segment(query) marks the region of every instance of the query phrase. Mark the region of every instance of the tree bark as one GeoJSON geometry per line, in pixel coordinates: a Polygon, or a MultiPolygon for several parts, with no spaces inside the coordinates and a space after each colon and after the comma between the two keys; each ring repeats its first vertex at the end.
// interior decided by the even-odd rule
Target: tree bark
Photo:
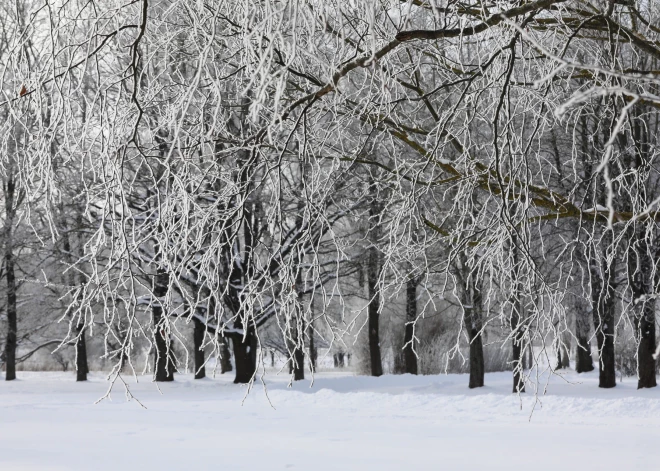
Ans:
{"type": "Polygon", "coordinates": [[[633,300],[635,336],[638,343],[637,356],[638,389],[656,387],[656,361],[653,357],[656,347],[655,298],[649,299],[649,295],[653,293],[653,281],[652,277],[653,265],[643,231],[634,235],[636,241],[629,254],[629,275],[633,296],[633,300]]]}
{"type": "Polygon", "coordinates": [[[417,280],[411,277],[407,282],[406,291],[406,321],[404,337],[404,345],[403,349],[404,359],[405,373],[414,374],[418,374],[418,361],[414,346],[414,323],[417,317],[417,280]]]}
{"type": "Polygon", "coordinates": [[[512,340],[512,353],[513,375],[513,393],[520,393],[525,392],[525,386],[523,376],[523,371],[524,367],[522,359],[522,349],[524,338],[520,325],[521,313],[522,307],[520,301],[517,300],[512,311],[511,324],[511,328],[513,333],[512,340]]]}
{"type": "Polygon", "coordinates": [[[247,384],[251,382],[256,375],[257,343],[257,338],[253,328],[247,327],[244,335],[236,335],[232,337],[232,340],[236,370],[234,383],[239,384],[247,384]]]}
{"type": "Polygon", "coordinates": [[[513,384],[512,393],[519,393],[525,392],[524,375],[524,367],[522,359],[522,349],[524,341],[524,334],[521,322],[524,314],[523,309],[523,301],[521,297],[524,291],[521,287],[518,237],[513,235],[511,243],[511,249],[513,250],[514,262],[514,288],[511,316],[512,346],[513,384]]]}
{"type": "Polygon", "coordinates": [[[579,373],[589,372],[594,370],[593,360],[591,353],[591,345],[589,341],[590,326],[589,323],[589,314],[587,310],[582,308],[582,306],[577,306],[575,317],[576,323],[576,338],[577,342],[576,349],[576,372],[579,373]]]}
{"type": "Polygon", "coordinates": [[[304,380],[304,352],[303,348],[296,346],[293,353],[293,369],[294,381],[304,380]]]}
{"type": "Polygon", "coordinates": [[[657,386],[656,373],[656,361],[653,356],[656,349],[656,339],[655,304],[654,300],[648,300],[644,304],[641,315],[636,320],[636,325],[637,335],[639,339],[638,350],[638,389],[645,388],[652,388],[657,386]]]}
{"type": "Polygon", "coordinates": [[[194,362],[194,379],[202,379],[206,377],[205,366],[205,354],[203,346],[206,328],[203,322],[196,317],[193,317],[193,328],[194,362]]]}
{"type": "Polygon", "coordinates": [[[84,322],[79,322],[76,328],[77,334],[77,338],[75,346],[76,352],[76,381],[87,381],[87,376],[89,372],[86,343],[84,322]]]}
{"type": "MultiPolygon", "coordinates": [[[[293,377],[294,381],[304,380],[304,332],[305,328],[304,323],[304,311],[302,307],[303,297],[303,283],[300,269],[298,269],[295,286],[296,298],[293,308],[293,315],[289,321],[288,329],[290,333],[289,350],[291,357],[289,360],[290,369],[290,373],[293,373],[293,377]]],[[[302,227],[302,221],[298,221],[298,227],[302,227]]]]}
{"type": "Polygon", "coordinates": [[[379,329],[379,319],[381,307],[381,294],[378,285],[378,281],[380,273],[380,255],[378,250],[375,246],[369,247],[369,257],[367,270],[368,274],[367,278],[369,302],[368,307],[368,333],[369,349],[370,367],[371,375],[377,377],[383,375],[380,344],[379,329]]]}
{"type": "Polygon", "coordinates": [[[315,343],[315,337],[313,317],[313,306],[312,309],[312,318],[309,324],[309,347],[308,345],[309,355],[310,370],[313,374],[316,371],[317,365],[318,352],[315,343]]]}
{"type": "Polygon", "coordinates": [[[164,320],[164,315],[162,303],[167,293],[168,285],[168,274],[158,268],[155,278],[154,295],[157,298],[152,307],[152,314],[154,329],[155,356],[154,363],[155,381],[160,382],[174,381],[174,364],[171,353],[169,334],[167,331],[164,320]]]}
{"type": "Polygon", "coordinates": [[[467,330],[470,343],[469,356],[469,366],[470,370],[469,379],[469,388],[471,389],[484,386],[485,366],[484,361],[482,331],[481,294],[479,289],[471,275],[468,278],[465,302],[463,304],[465,326],[467,330]]]}
{"type": "Polygon", "coordinates": [[[232,371],[233,369],[231,362],[231,357],[230,352],[227,340],[224,336],[220,341],[221,342],[220,351],[220,356],[221,374],[227,373],[232,371]]]}
{"type": "Polygon", "coordinates": [[[5,182],[4,189],[5,197],[4,260],[6,274],[7,296],[7,304],[6,308],[7,316],[7,334],[5,348],[5,359],[6,369],[5,380],[8,381],[16,379],[16,360],[17,338],[17,303],[13,235],[13,230],[15,215],[14,201],[15,197],[15,184],[11,169],[5,182]]]}
{"type": "Polygon", "coordinates": [[[613,280],[614,262],[609,267],[603,257],[602,261],[592,259],[590,264],[593,311],[593,318],[599,354],[599,388],[611,388],[616,387],[614,339],[614,320],[615,304],[613,280]]]}

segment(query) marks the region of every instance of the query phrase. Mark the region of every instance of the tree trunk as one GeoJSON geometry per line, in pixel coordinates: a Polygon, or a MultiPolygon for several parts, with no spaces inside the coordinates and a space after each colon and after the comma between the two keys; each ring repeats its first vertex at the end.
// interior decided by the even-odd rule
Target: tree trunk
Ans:
{"type": "Polygon", "coordinates": [[[523,301],[521,297],[524,290],[521,286],[520,274],[519,247],[517,235],[513,235],[511,242],[511,250],[513,251],[514,263],[513,271],[514,275],[513,294],[510,326],[512,334],[512,355],[513,377],[513,384],[512,393],[525,393],[524,374],[524,368],[522,356],[522,348],[524,344],[524,331],[521,325],[521,321],[524,315],[523,301]]]}
{"type": "Polygon", "coordinates": [[[251,382],[256,374],[257,360],[257,338],[254,329],[247,327],[245,335],[237,335],[232,337],[232,342],[233,346],[235,363],[236,369],[234,383],[239,384],[247,384],[251,382]]]}
{"type": "Polygon", "coordinates": [[[614,339],[614,316],[615,304],[613,280],[614,262],[608,268],[604,258],[602,262],[595,260],[591,260],[591,271],[593,318],[599,354],[599,387],[604,388],[616,387],[614,339]]]}
{"type": "Polygon", "coordinates": [[[576,372],[579,373],[589,372],[594,370],[593,360],[591,353],[591,345],[589,341],[590,326],[588,318],[589,314],[587,310],[582,308],[582,306],[578,306],[576,312],[576,338],[577,342],[576,349],[576,372]]]}
{"type": "Polygon", "coordinates": [[[410,278],[407,283],[406,290],[406,323],[405,328],[403,353],[404,357],[405,373],[414,374],[418,374],[418,367],[417,356],[414,347],[414,323],[417,317],[417,280],[410,278]]]}
{"type": "Polygon", "coordinates": [[[157,298],[152,307],[152,314],[154,329],[155,356],[154,363],[155,381],[160,382],[174,381],[174,363],[172,357],[169,334],[166,328],[162,303],[167,293],[168,285],[168,274],[159,269],[155,277],[154,296],[157,298]]]}
{"type": "Polygon", "coordinates": [[[89,373],[89,369],[88,365],[84,322],[79,322],[76,327],[77,335],[75,347],[76,351],[76,381],[87,381],[87,374],[89,373]]]}
{"type": "Polygon", "coordinates": [[[471,337],[470,343],[469,362],[470,371],[469,382],[469,388],[471,389],[484,386],[484,379],[485,373],[483,349],[482,337],[481,334],[473,331],[471,337]]]}
{"type": "Polygon", "coordinates": [[[16,360],[17,338],[17,302],[13,237],[14,215],[15,217],[14,198],[15,186],[13,177],[10,173],[6,180],[4,189],[5,197],[5,206],[4,249],[4,262],[6,274],[7,294],[7,304],[6,308],[7,316],[7,335],[5,347],[5,357],[6,371],[5,380],[9,381],[16,379],[16,360]]]}
{"type": "Polygon", "coordinates": [[[376,293],[377,300],[372,300],[369,305],[368,310],[368,327],[369,341],[370,367],[371,375],[377,377],[383,375],[381,355],[379,333],[379,317],[378,306],[380,303],[380,293],[376,293]]]}
{"type": "Polygon", "coordinates": [[[655,299],[649,299],[649,295],[653,293],[653,263],[649,252],[644,233],[636,233],[635,238],[635,243],[629,254],[629,268],[630,284],[632,288],[634,301],[633,305],[634,315],[635,336],[638,343],[637,354],[638,389],[656,387],[656,360],[652,357],[655,353],[656,344],[655,299]]]}
{"type": "Polygon", "coordinates": [[[570,344],[570,339],[565,338],[560,346],[561,354],[561,367],[564,369],[570,368],[570,358],[569,354],[570,344]]]}
{"type": "Polygon", "coordinates": [[[303,348],[296,346],[293,353],[293,367],[294,381],[304,380],[304,352],[303,348]]]}
{"type": "Polygon", "coordinates": [[[220,349],[220,356],[221,374],[227,373],[232,371],[233,369],[231,362],[231,356],[230,351],[228,345],[227,339],[223,337],[220,341],[221,342],[220,349]]]}
{"type": "Polygon", "coordinates": [[[481,301],[481,294],[470,274],[467,285],[466,300],[463,304],[464,312],[464,320],[470,341],[469,358],[469,366],[470,370],[469,383],[469,388],[471,389],[484,386],[485,366],[484,362],[482,332],[481,301]]]}
{"type": "Polygon", "coordinates": [[[379,331],[379,320],[381,304],[381,294],[378,286],[378,282],[380,271],[380,259],[378,250],[375,246],[369,249],[368,274],[368,281],[367,279],[369,300],[368,311],[368,333],[369,349],[370,367],[371,375],[377,377],[383,374],[382,366],[379,331]]]}
{"type": "Polygon", "coordinates": [[[520,326],[521,313],[522,307],[520,301],[515,301],[513,311],[512,309],[511,328],[513,333],[512,340],[512,354],[513,376],[513,393],[520,393],[525,392],[525,387],[523,375],[523,371],[524,367],[522,359],[522,348],[524,339],[522,330],[520,326]]]}
{"type": "Polygon", "coordinates": [[[653,356],[655,354],[656,346],[655,304],[654,300],[647,300],[642,310],[642,315],[636,319],[636,329],[639,340],[638,349],[638,389],[645,388],[657,387],[656,372],[656,361],[653,356]]]}
{"type": "Polygon", "coordinates": [[[206,377],[205,368],[205,354],[203,346],[206,329],[204,323],[196,317],[193,317],[193,337],[194,359],[194,379],[202,379],[206,377]]]}
{"type": "MultiPolygon", "coordinates": [[[[293,373],[294,381],[304,380],[304,334],[305,328],[304,311],[302,306],[303,300],[303,283],[300,268],[297,274],[295,283],[296,299],[293,307],[292,316],[288,321],[289,325],[288,327],[290,338],[289,350],[291,357],[289,360],[290,368],[290,373],[293,373]]],[[[298,221],[298,227],[302,227],[302,221],[298,221]]]]}
{"type": "Polygon", "coordinates": [[[317,366],[318,351],[315,345],[315,340],[313,320],[313,310],[312,313],[312,318],[309,325],[309,356],[310,370],[313,374],[316,370],[317,366]]]}

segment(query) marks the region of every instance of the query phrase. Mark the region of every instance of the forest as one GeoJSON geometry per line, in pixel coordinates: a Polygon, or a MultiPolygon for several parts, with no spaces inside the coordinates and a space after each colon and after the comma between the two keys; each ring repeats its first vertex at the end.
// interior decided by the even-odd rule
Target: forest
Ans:
{"type": "Polygon", "coordinates": [[[70,371],[83,382],[91,371],[102,371],[110,385],[130,383],[132,377],[168,383],[183,373],[198,379],[223,373],[248,386],[284,374],[290,384],[321,371],[347,368],[359,375],[464,373],[465,390],[488,385],[488,372],[509,372],[509,390],[520,395],[534,385],[539,371],[598,372],[598,387],[611,388],[632,376],[638,389],[657,387],[656,301],[660,284],[660,1],[646,0],[17,0],[0,3],[0,213],[1,217],[0,364],[7,382],[30,370],[70,371]]]}

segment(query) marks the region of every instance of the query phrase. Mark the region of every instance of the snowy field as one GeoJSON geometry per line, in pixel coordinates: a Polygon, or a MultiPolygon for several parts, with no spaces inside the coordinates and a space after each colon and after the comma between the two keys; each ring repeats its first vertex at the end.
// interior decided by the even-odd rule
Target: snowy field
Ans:
{"type": "Polygon", "coordinates": [[[469,392],[466,376],[389,376],[374,378],[328,373],[318,374],[311,389],[309,380],[287,389],[287,379],[270,375],[267,382],[269,400],[258,385],[242,404],[245,388],[231,383],[231,376],[195,381],[189,376],[179,375],[174,383],[160,385],[162,395],[148,378],[130,388],[146,407],[127,401],[119,384],[109,400],[94,404],[108,387],[101,374],[92,374],[89,383],[75,384],[73,374],[20,372],[20,379],[12,383],[0,382],[0,471],[235,470],[448,470],[660,470],[660,389],[637,391],[634,379],[627,379],[613,390],[598,390],[596,373],[564,376],[573,385],[554,377],[530,419],[534,394],[526,394],[522,402],[510,392],[510,373],[486,374],[487,387],[469,392]]]}

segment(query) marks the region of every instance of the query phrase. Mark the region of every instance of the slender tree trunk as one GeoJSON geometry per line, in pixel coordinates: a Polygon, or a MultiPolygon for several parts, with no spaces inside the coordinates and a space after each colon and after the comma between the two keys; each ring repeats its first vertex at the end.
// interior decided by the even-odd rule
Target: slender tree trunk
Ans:
{"type": "Polygon", "coordinates": [[[244,336],[240,335],[233,336],[232,340],[236,370],[234,383],[239,384],[249,384],[256,375],[257,357],[257,338],[253,328],[248,327],[244,336]]]}
{"type": "Polygon", "coordinates": [[[367,280],[369,301],[368,310],[368,333],[371,375],[377,377],[383,375],[380,344],[379,327],[379,320],[381,305],[381,294],[378,286],[378,282],[380,271],[380,255],[376,246],[369,247],[368,276],[367,280]]]}
{"type": "MultiPolygon", "coordinates": [[[[289,322],[293,325],[288,326],[292,337],[290,346],[291,358],[289,359],[291,371],[294,377],[294,381],[304,380],[304,333],[305,329],[304,320],[304,311],[302,307],[303,297],[303,283],[300,268],[296,277],[296,283],[294,288],[296,291],[296,299],[293,308],[293,315],[289,322]]],[[[298,221],[298,227],[302,227],[302,221],[298,221]]]]}
{"type": "Polygon", "coordinates": [[[17,303],[13,235],[13,230],[15,215],[14,201],[15,195],[15,185],[11,170],[5,182],[4,189],[5,197],[4,260],[6,274],[7,294],[7,304],[6,308],[7,316],[7,335],[5,347],[5,357],[6,371],[5,380],[9,381],[16,379],[16,359],[17,337],[17,303]]]}
{"type": "Polygon", "coordinates": [[[174,364],[172,357],[169,335],[164,320],[164,315],[162,303],[167,293],[168,285],[168,274],[159,269],[155,277],[154,295],[157,299],[152,308],[152,315],[154,328],[155,358],[154,363],[155,381],[160,382],[174,381],[174,364]]]}
{"type": "Polygon", "coordinates": [[[76,352],[76,381],[87,381],[87,376],[89,372],[86,343],[84,322],[79,322],[76,327],[77,337],[75,346],[76,352]]]}
{"type": "Polygon", "coordinates": [[[614,336],[614,318],[615,304],[613,280],[614,262],[608,268],[605,261],[591,260],[591,273],[593,313],[593,318],[599,354],[599,388],[611,388],[616,386],[614,336]]]}
{"type": "MultiPolygon", "coordinates": [[[[76,362],[76,382],[87,381],[87,375],[89,372],[86,343],[85,330],[85,324],[83,316],[82,303],[82,292],[76,300],[81,309],[80,317],[76,325],[75,360],[76,362]]],[[[64,233],[63,246],[65,253],[65,257],[72,266],[76,261],[73,256],[74,250],[66,225],[64,222],[64,233]]],[[[64,281],[69,283],[73,286],[81,285],[75,272],[71,270],[69,279],[64,281]]],[[[64,220],[64,210],[61,206],[60,211],[64,220]]],[[[78,222],[79,227],[83,226],[80,220],[78,222]]]]}
{"type": "Polygon", "coordinates": [[[470,370],[469,383],[469,388],[471,389],[484,386],[485,367],[484,363],[482,335],[471,328],[470,335],[469,366],[470,370]]]}
{"type": "Polygon", "coordinates": [[[649,299],[649,295],[653,293],[652,280],[653,263],[648,248],[644,233],[634,234],[637,240],[629,254],[629,268],[630,284],[632,288],[634,300],[634,322],[637,344],[638,389],[656,387],[656,361],[653,357],[656,347],[655,299],[649,299]]]}
{"type": "Polygon", "coordinates": [[[523,303],[521,297],[524,291],[521,289],[519,253],[518,236],[513,236],[511,243],[511,248],[513,252],[514,262],[514,288],[511,316],[512,346],[513,386],[512,393],[520,393],[525,392],[524,375],[524,367],[521,355],[524,341],[524,333],[521,324],[521,320],[523,317],[523,303]]]}
{"type": "Polygon", "coordinates": [[[513,375],[513,393],[520,393],[525,392],[525,386],[523,376],[523,371],[524,367],[522,359],[522,349],[524,338],[522,330],[520,326],[521,313],[522,307],[520,301],[515,301],[513,311],[512,309],[511,328],[513,333],[512,340],[512,353],[513,375]]]}
{"type": "Polygon", "coordinates": [[[638,389],[645,388],[652,388],[657,386],[656,373],[656,361],[654,357],[656,346],[656,339],[655,304],[654,300],[649,300],[644,303],[641,316],[635,319],[636,329],[639,340],[638,351],[638,389]]]}
{"type": "Polygon", "coordinates": [[[205,354],[203,346],[205,336],[206,328],[203,322],[196,317],[193,317],[193,331],[194,365],[194,379],[202,379],[206,377],[205,366],[205,354]]]}
{"type": "Polygon", "coordinates": [[[589,319],[589,312],[581,306],[578,306],[575,314],[576,324],[576,338],[577,342],[576,349],[576,372],[579,373],[589,372],[594,370],[593,360],[591,353],[591,345],[589,341],[590,326],[589,319]]]}
{"type": "Polygon", "coordinates": [[[569,354],[570,346],[570,338],[564,338],[561,347],[560,345],[561,351],[561,365],[563,369],[570,368],[570,358],[569,354]]]}
{"type": "Polygon", "coordinates": [[[467,302],[463,302],[464,308],[464,320],[470,342],[469,357],[469,366],[470,370],[469,383],[469,388],[471,389],[484,386],[485,366],[484,361],[482,331],[481,294],[479,288],[469,274],[466,288],[467,302]]]}
{"type": "Polygon", "coordinates": [[[309,339],[309,356],[310,370],[313,374],[316,370],[317,366],[317,361],[318,353],[315,344],[314,317],[314,305],[313,294],[310,303],[311,317],[308,325],[309,339]]]}
{"type": "Polygon", "coordinates": [[[224,336],[220,341],[221,342],[220,349],[220,356],[221,374],[227,373],[233,370],[231,362],[231,357],[230,352],[227,340],[224,336]]]}
{"type": "Polygon", "coordinates": [[[368,307],[368,336],[369,342],[370,364],[371,375],[377,377],[383,374],[382,366],[379,331],[379,322],[381,298],[381,294],[378,288],[375,280],[370,277],[369,282],[369,293],[370,301],[368,307]]]}
{"type": "Polygon", "coordinates": [[[411,277],[407,282],[406,291],[406,323],[405,327],[403,352],[404,356],[405,373],[414,374],[418,374],[418,365],[417,356],[414,350],[414,323],[417,317],[417,280],[411,277]]]}
{"type": "Polygon", "coordinates": [[[293,363],[293,367],[294,381],[304,380],[304,352],[303,348],[297,346],[294,348],[293,363]]]}

